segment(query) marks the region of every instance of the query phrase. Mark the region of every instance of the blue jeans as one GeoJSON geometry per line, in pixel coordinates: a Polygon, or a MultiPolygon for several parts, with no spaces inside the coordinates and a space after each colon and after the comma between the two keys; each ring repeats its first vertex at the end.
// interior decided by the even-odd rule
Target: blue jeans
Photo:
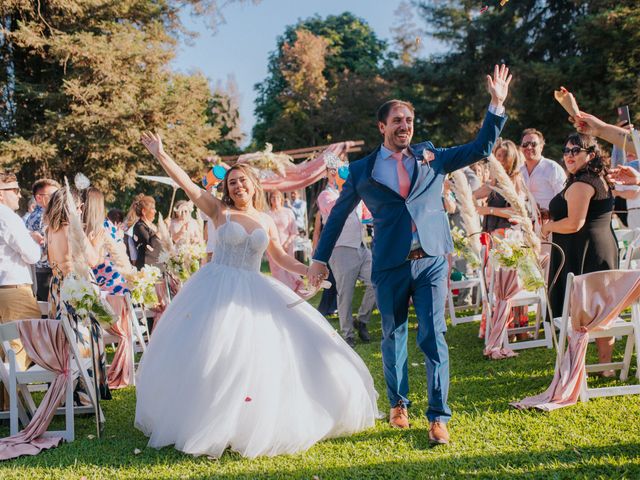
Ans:
{"type": "Polygon", "coordinates": [[[447,404],[449,384],[449,365],[448,348],[445,338],[446,327],[444,314],[447,289],[448,265],[445,256],[437,256],[408,261],[394,269],[372,272],[372,282],[375,288],[378,307],[381,313],[383,338],[381,344],[385,379],[387,386],[387,394],[392,408],[400,401],[409,407],[407,357],[408,315],[409,299],[412,298],[418,321],[417,344],[425,355],[428,401],[427,418],[431,421],[447,422],[451,416],[451,411],[447,404]]]}

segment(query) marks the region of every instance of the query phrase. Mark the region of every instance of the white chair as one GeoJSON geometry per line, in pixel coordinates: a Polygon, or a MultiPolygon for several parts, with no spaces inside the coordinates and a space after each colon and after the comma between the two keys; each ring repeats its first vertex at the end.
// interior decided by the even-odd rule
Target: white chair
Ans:
{"type": "Polygon", "coordinates": [[[636,243],[640,236],[640,229],[623,229],[615,230],[615,234],[618,242],[619,254],[621,259],[626,257],[628,251],[632,244],[636,243]]]}
{"type": "MultiPolygon", "coordinates": [[[[23,400],[32,411],[32,416],[35,411],[35,404],[27,386],[34,384],[44,384],[53,382],[56,378],[57,374],[35,365],[25,370],[19,368],[17,364],[16,353],[10,342],[21,338],[16,327],[19,321],[0,324],[0,340],[7,362],[3,364],[3,371],[8,373],[7,385],[9,393],[9,408],[10,432],[12,436],[19,433],[19,423],[25,426],[29,423],[25,417],[23,403],[19,400],[18,393],[22,396],[23,400]]],[[[68,442],[74,441],[74,412],[73,401],[74,381],[71,374],[66,383],[65,406],[63,410],[65,417],[65,430],[59,431],[47,431],[42,435],[47,437],[61,436],[68,442]]],[[[71,351],[69,347],[68,352],[71,361],[71,351]]]]}
{"type": "Polygon", "coordinates": [[[447,302],[450,319],[453,326],[468,322],[477,321],[482,318],[482,303],[483,299],[480,276],[479,272],[475,272],[469,278],[457,281],[450,281],[448,289],[447,302]],[[460,290],[463,289],[470,289],[472,297],[474,300],[472,304],[456,306],[454,302],[454,290],[460,290]],[[473,309],[475,314],[464,316],[455,315],[458,311],[473,309]]]}
{"type": "MultiPolygon", "coordinates": [[[[515,327],[507,329],[507,333],[504,338],[503,347],[506,349],[517,350],[540,347],[553,348],[553,334],[552,329],[549,323],[545,321],[547,310],[547,296],[544,287],[533,292],[522,289],[511,300],[511,307],[527,307],[526,313],[528,314],[530,308],[534,308],[536,313],[534,324],[523,327],[515,327]],[[510,337],[522,333],[529,333],[533,335],[533,340],[522,340],[515,342],[510,342],[510,337]],[[539,339],[541,327],[544,333],[544,337],[539,339]]],[[[494,293],[493,294],[495,276],[492,271],[489,275],[489,284],[487,296],[488,300],[487,305],[487,320],[493,312],[491,306],[495,300],[494,293]]],[[[485,342],[489,340],[490,336],[491,322],[487,321],[486,325],[485,342]]],[[[491,271],[491,266],[489,263],[487,271],[491,271]]]]}
{"type": "MultiPolygon", "coordinates": [[[[640,345],[640,306],[637,300],[632,306],[632,312],[630,320],[626,321],[619,317],[614,320],[610,327],[604,330],[588,331],[589,340],[605,337],[627,337],[623,360],[619,362],[601,363],[586,365],[586,373],[610,370],[620,370],[619,377],[621,381],[627,380],[634,350],[636,354],[636,376],[640,381],[640,357],[638,353],[638,345],[640,345]]],[[[571,310],[570,299],[575,275],[568,273],[562,316],[554,319],[554,324],[560,331],[556,364],[556,368],[561,364],[563,357],[566,353],[567,338],[571,325],[570,308],[571,310]]],[[[587,376],[585,375],[581,383],[580,400],[586,403],[590,398],[635,394],[640,394],[640,385],[631,385],[590,388],[587,383],[587,376]]]]}
{"type": "Polygon", "coordinates": [[[49,314],[49,303],[45,301],[38,301],[38,306],[39,306],[42,318],[47,318],[49,314]]]}
{"type": "Polygon", "coordinates": [[[620,262],[620,269],[634,269],[638,268],[638,260],[640,260],[640,235],[625,246],[620,262]]]}

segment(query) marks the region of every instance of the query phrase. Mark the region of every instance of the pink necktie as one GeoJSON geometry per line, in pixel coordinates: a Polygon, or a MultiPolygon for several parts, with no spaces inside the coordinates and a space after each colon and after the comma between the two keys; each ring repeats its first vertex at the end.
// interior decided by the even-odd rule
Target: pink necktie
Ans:
{"type": "Polygon", "coordinates": [[[408,172],[405,167],[403,161],[403,152],[396,152],[391,155],[393,159],[397,161],[396,165],[399,187],[399,193],[402,197],[407,198],[410,188],[410,180],[408,172]]]}
{"type": "MultiPolygon", "coordinates": [[[[396,164],[399,186],[399,193],[403,198],[407,198],[410,188],[410,180],[408,172],[405,167],[403,161],[403,152],[397,152],[391,155],[397,163],[396,164]]],[[[412,232],[416,232],[416,227],[414,222],[412,220],[412,232]]]]}

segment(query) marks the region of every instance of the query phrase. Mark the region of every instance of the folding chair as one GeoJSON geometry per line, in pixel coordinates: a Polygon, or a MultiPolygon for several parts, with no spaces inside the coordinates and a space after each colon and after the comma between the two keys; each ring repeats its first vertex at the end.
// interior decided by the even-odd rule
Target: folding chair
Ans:
{"type": "MultiPolygon", "coordinates": [[[[32,416],[36,409],[35,404],[27,386],[34,384],[52,383],[58,375],[37,365],[32,366],[26,369],[20,369],[17,364],[16,353],[11,345],[10,341],[20,339],[16,323],[24,320],[20,320],[0,325],[0,343],[4,352],[7,362],[1,366],[5,376],[8,372],[8,378],[5,383],[8,387],[10,408],[9,412],[10,432],[12,436],[19,433],[19,423],[26,427],[29,421],[25,414],[23,404],[19,399],[18,393],[32,410],[32,416]]],[[[42,436],[61,436],[68,442],[74,441],[74,414],[73,399],[74,383],[73,376],[69,375],[66,383],[65,406],[63,410],[65,417],[65,431],[48,431],[42,436]]],[[[68,347],[68,355],[71,355],[71,349],[68,347]]]]}
{"type": "MultiPolygon", "coordinates": [[[[640,345],[640,308],[639,299],[632,304],[632,312],[630,320],[626,321],[619,317],[615,319],[609,328],[587,332],[590,340],[597,338],[617,336],[621,337],[626,336],[627,340],[623,360],[618,362],[601,363],[586,365],[586,373],[610,370],[620,370],[619,377],[621,381],[627,380],[634,351],[636,355],[636,376],[640,381],[640,357],[638,353],[638,345],[640,345]]],[[[571,328],[570,305],[571,294],[574,281],[574,275],[570,273],[567,278],[562,317],[554,318],[554,324],[560,329],[556,366],[561,365],[563,357],[566,353],[567,337],[571,328]]],[[[640,385],[629,385],[594,388],[589,387],[587,383],[587,376],[585,375],[581,383],[580,400],[586,403],[590,398],[635,394],[640,394],[640,385]]]]}
{"type": "Polygon", "coordinates": [[[480,276],[480,272],[476,270],[471,277],[462,280],[454,281],[450,281],[448,288],[448,292],[447,299],[449,315],[453,326],[468,322],[477,321],[482,318],[482,304],[483,300],[480,276]],[[475,300],[469,305],[464,305],[456,306],[454,302],[454,290],[459,290],[461,289],[470,289],[472,297],[475,300]],[[456,312],[470,309],[474,310],[475,314],[464,316],[457,316],[456,312]]]}
{"type": "MultiPolygon", "coordinates": [[[[508,328],[507,333],[504,337],[503,346],[506,349],[517,350],[540,347],[553,348],[553,332],[550,324],[545,321],[547,309],[547,296],[543,286],[534,292],[523,290],[519,291],[511,300],[511,307],[527,307],[527,316],[531,307],[535,308],[536,315],[534,325],[519,327],[508,328]],[[534,339],[530,340],[522,340],[515,342],[510,342],[510,337],[521,333],[532,333],[534,339]],[[540,339],[539,334],[542,327],[544,334],[544,338],[540,339]]],[[[487,309],[487,314],[489,317],[492,313],[491,305],[494,300],[494,296],[493,292],[495,275],[492,272],[489,276],[489,281],[487,309]]],[[[491,322],[487,321],[485,336],[485,343],[489,340],[490,336],[491,322]]]]}

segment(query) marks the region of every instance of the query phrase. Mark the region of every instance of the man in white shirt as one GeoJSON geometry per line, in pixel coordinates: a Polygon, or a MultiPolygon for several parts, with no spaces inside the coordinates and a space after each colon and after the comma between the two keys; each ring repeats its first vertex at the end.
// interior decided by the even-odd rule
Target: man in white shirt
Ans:
{"type": "Polygon", "coordinates": [[[526,184],[541,210],[548,210],[550,200],[563,189],[567,178],[564,169],[556,162],[542,156],[542,151],[545,144],[544,138],[541,132],[532,128],[523,130],[520,147],[525,159],[525,165],[520,169],[526,184]]]}
{"type": "MultiPolygon", "coordinates": [[[[32,281],[30,265],[40,260],[41,252],[40,246],[33,238],[36,233],[30,233],[19,216],[15,212],[19,209],[20,189],[16,178],[14,174],[0,172],[0,323],[7,323],[15,320],[26,319],[37,319],[41,316],[39,307],[32,290],[32,281]]],[[[16,342],[15,347],[18,352],[18,361],[22,368],[26,366],[28,359],[20,344],[16,342]]]]}
{"type": "MultiPolygon", "coordinates": [[[[363,205],[359,204],[349,215],[328,262],[336,282],[338,312],[342,337],[350,346],[355,347],[355,336],[354,327],[358,331],[359,339],[367,344],[370,340],[370,335],[367,327],[373,310],[376,305],[375,294],[371,281],[372,257],[371,252],[364,244],[364,230],[361,222],[363,205]],[[356,320],[352,314],[352,304],[357,280],[361,280],[365,286],[365,290],[356,320]]],[[[328,184],[318,197],[317,203],[324,222],[327,219],[340,194],[337,182],[338,176],[338,170],[341,165],[340,159],[334,154],[326,156],[328,184]]]]}

